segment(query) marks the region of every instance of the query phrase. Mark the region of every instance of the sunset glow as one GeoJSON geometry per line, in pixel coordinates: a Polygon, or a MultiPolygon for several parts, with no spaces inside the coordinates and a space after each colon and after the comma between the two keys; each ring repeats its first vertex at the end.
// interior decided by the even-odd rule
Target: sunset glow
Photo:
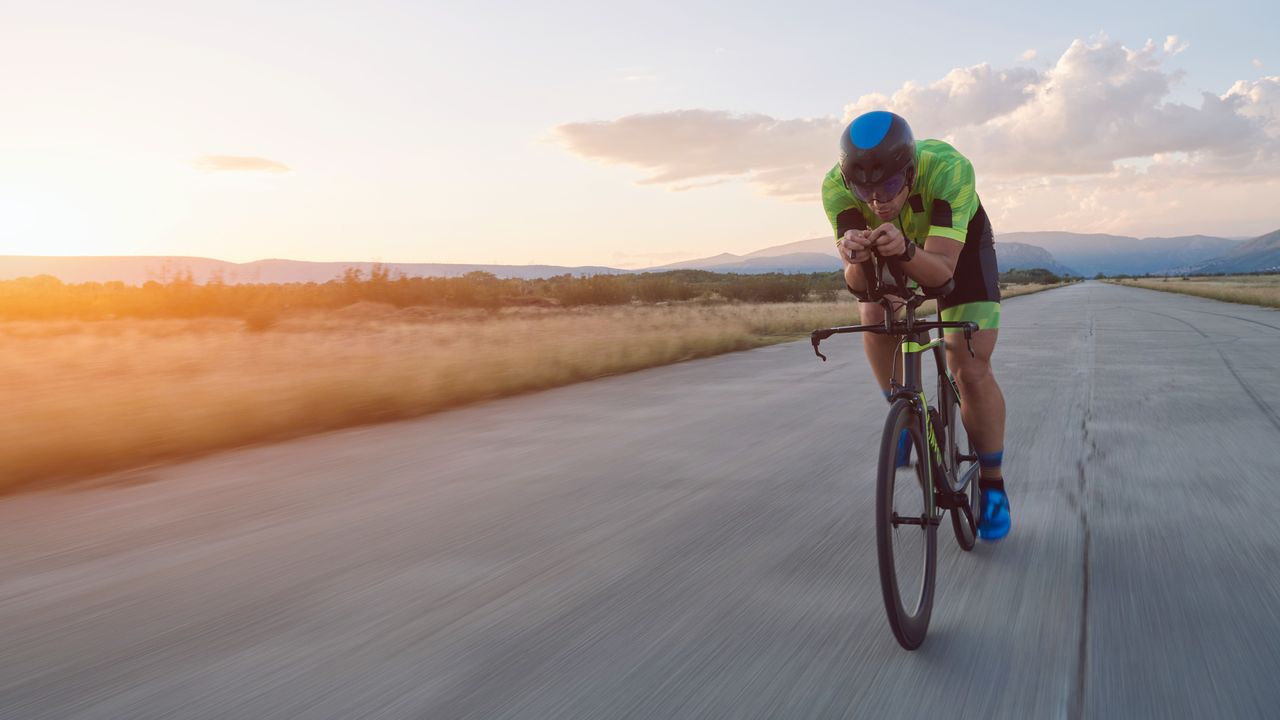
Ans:
{"type": "Polygon", "coordinates": [[[1280,59],[1267,32],[1278,20],[1273,6],[1245,2],[1211,18],[1163,7],[957,10],[907,2],[878,12],[832,2],[796,9],[702,4],[659,4],[625,11],[586,4],[468,8],[401,2],[324,7],[233,2],[219,5],[162,3],[9,5],[0,15],[7,30],[0,57],[7,109],[0,121],[0,255],[198,255],[240,262],[273,257],[315,260],[645,266],[723,252],[740,252],[830,233],[817,199],[818,182],[835,158],[836,133],[848,117],[883,106],[906,115],[921,136],[946,138],[975,162],[980,192],[998,232],[1026,230],[1109,232],[1140,236],[1202,234],[1247,237],[1280,228],[1273,201],[1280,179],[1280,59]],[[857,11],[862,23],[950,28],[943,36],[912,42],[908,53],[884,32],[847,39],[831,28],[857,11]]]}

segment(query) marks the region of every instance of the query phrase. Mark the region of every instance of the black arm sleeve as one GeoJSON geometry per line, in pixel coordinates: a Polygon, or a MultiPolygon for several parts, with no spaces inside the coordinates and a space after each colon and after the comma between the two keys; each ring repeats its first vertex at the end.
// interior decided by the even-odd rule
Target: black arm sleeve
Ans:
{"type": "MultiPolygon", "coordinates": [[[[837,216],[837,238],[842,238],[845,232],[851,229],[856,230],[867,230],[867,224],[865,219],[858,209],[851,208],[841,212],[837,216]]],[[[862,302],[869,302],[869,298],[867,294],[855,290],[846,283],[847,290],[862,302]]]]}
{"type": "Polygon", "coordinates": [[[847,230],[868,230],[866,220],[857,208],[850,208],[841,212],[837,216],[837,230],[836,234],[837,238],[842,238],[847,230]]]}

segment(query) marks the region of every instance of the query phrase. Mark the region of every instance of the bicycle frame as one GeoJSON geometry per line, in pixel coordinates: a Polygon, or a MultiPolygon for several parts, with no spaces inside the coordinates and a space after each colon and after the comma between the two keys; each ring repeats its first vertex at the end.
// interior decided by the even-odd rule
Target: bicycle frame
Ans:
{"type": "MultiPolygon", "coordinates": [[[[963,424],[959,417],[959,394],[946,364],[945,329],[962,329],[969,352],[973,354],[971,340],[978,327],[974,322],[919,322],[915,311],[929,297],[943,297],[951,291],[954,283],[916,293],[895,258],[885,262],[893,283],[883,284],[879,258],[873,258],[861,266],[869,288],[864,296],[855,292],[863,302],[878,301],[886,312],[883,324],[846,326],[816,330],[810,335],[815,354],[826,360],[819,349],[820,342],[834,334],[872,332],[895,338],[897,349],[889,379],[891,403],[882,434],[876,477],[876,541],[882,593],[891,629],[901,646],[914,651],[924,640],[932,610],[937,552],[937,528],[945,511],[949,509],[957,541],[964,551],[973,548],[977,533],[971,501],[975,491],[963,492],[974,477],[966,467],[963,478],[958,477],[960,462],[974,463],[977,456],[957,447],[957,428],[963,424]],[[919,528],[923,539],[918,591],[909,576],[906,597],[902,593],[895,546],[914,532],[898,533],[903,525],[919,528]],[[922,508],[907,498],[908,515],[899,514],[895,491],[899,469],[903,467],[901,437],[905,432],[915,448],[914,474],[920,485],[922,508]],[[939,379],[938,409],[929,406],[922,383],[922,356],[930,350],[935,354],[939,379]],[[898,353],[902,358],[903,382],[896,381],[898,353]],[[897,305],[905,307],[904,318],[896,321],[897,305]],[[935,340],[929,336],[934,328],[940,332],[935,340]]],[[[913,495],[915,478],[902,482],[913,495]]]]}
{"type": "Polygon", "coordinates": [[[946,296],[955,285],[951,279],[940,288],[921,288],[924,292],[918,294],[908,281],[898,262],[892,258],[885,262],[895,284],[889,285],[881,281],[883,266],[874,259],[863,263],[863,273],[868,281],[867,298],[877,301],[885,310],[884,324],[844,326],[816,330],[811,333],[811,342],[816,355],[826,361],[827,357],[819,351],[820,342],[835,334],[870,332],[900,339],[897,353],[903,357],[903,381],[900,385],[894,377],[890,377],[890,402],[902,399],[914,405],[924,426],[924,432],[930,451],[935,489],[948,491],[944,506],[949,507],[954,488],[944,488],[938,485],[937,478],[945,475],[946,464],[922,383],[922,353],[933,350],[939,375],[945,378],[958,399],[959,393],[946,361],[944,333],[946,329],[963,329],[967,350],[973,355],[971,340],[978,327],[976,323],[965,321],[950,322],[917,320],[914,311],[928,299],[946,296]],[[895,320],[895,301],[906,311],[902,320],[895,320]],[[939,330],[939,337],[930,339],[929,332],[939,330]]]}
{"type": "Polygon", "coordinates": [[[940,470],[944,468],[943,457],[935,431],[933,414],[929,412],[926,396],[922,386],[922,354],[932,348],[940,377],[944,377],[955,388],[946,362],[944,339],[939,337],[923,345],[913,341],[904,339],[900,344],[899,351],[903,358],[904,366],[904,383],[899,387],[892,376],[890,380],[891,388],[890,401],[900,397],[914,403],[923,420],[927,442],[932,454],[934,469],[940,470]]]}

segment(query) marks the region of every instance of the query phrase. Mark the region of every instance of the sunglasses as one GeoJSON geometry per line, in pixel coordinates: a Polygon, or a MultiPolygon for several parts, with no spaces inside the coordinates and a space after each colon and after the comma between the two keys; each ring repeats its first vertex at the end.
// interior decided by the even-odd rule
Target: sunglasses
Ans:
{"type": "Polygon", "coordinates": [[[850,184],[853,192],[860,200],[867,202],[876,201],[882,203],[888,202],[898,194],[906,184],[906,168],[876,185],[850,184]]]}

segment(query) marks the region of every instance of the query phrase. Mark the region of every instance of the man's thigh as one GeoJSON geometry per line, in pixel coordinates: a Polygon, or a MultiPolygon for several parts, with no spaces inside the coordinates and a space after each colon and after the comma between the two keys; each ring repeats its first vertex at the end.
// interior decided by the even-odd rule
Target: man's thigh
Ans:
{"type": "Polygon", "coordinates": [[[878,303],[872,303],[858,302],[859,316],[862,324],[878,324],[883,322],[884,318],[884,308],[878,303]]]}
{"type": "Polygon", "coordinates": [[[966,343],[963,333],[947,333],[945,336],[948,364],[952,370],[962,381],[966,371],[971,369],[986,372],[990,372],[990,361],[998,339],[999,329],[980,330],[972,335],[971,344],[973,355],[969,355],[969,347],[966,343]]]}

